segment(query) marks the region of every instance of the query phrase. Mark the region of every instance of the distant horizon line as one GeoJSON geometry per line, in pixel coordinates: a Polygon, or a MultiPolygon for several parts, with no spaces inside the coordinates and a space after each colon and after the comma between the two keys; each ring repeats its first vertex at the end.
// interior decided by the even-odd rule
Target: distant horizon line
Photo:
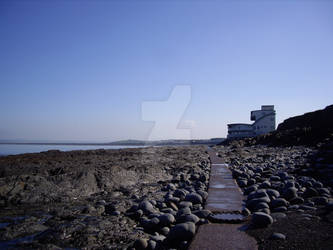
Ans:
{"type": "Polygon", "coordinates": [[[121,143],[128,144],[133,144],[138,143],[142,144],[147,143],[151,143],[180,142],[201,141],[222,140],[226,138],[224,137],[213,137],[215,138],[201,139],[171,139],[151,140],[129,139],[121,140],[109,141],[99,142],[95,141],[91,141],[59,140],[29,140],[7,139],[0,139],[0,144],[27,145],[113,145],[118,144],[116,145],[121,145],[121,143]]]}

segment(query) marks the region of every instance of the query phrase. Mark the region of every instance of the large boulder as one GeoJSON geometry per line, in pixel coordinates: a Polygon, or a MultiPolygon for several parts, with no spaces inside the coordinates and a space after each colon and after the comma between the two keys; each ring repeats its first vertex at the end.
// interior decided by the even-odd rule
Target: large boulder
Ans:
{"type": "Polygon", "coordinates": [[[273,218],[269,215],[265,213],[261,212],[254,212],[252,216],[252,220],[251,222],[254,227],[259,227],[259,228],[268,226],[269,225],[273,223],[273,218]]]}
{"type": "Polygon", "coordinates": [[[196,227],[194,223],[192,222],[188,222],[184,223],[178,224],[171,228],[169,233],[167,236],[167,242],[172,244],[174,243],[178,243],[182,241],[187,241],[192,239],[195,234],[196,227]]]}

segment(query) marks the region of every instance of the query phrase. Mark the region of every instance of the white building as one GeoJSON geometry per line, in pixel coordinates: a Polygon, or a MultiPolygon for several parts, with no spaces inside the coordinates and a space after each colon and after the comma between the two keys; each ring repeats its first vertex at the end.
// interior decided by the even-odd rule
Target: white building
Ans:
{"type": "Polygon", "coordinates": [[[255,122],[252,124],[248,124],[240,123],[228,124],[228,134],[227,138],[236,138],[253,137],[259,135],[265,134],[275,130],[275,116],[276,114],[274,109],[274,105],[263,105],[260,110],[251,111],[251,121],[255,122]]]}

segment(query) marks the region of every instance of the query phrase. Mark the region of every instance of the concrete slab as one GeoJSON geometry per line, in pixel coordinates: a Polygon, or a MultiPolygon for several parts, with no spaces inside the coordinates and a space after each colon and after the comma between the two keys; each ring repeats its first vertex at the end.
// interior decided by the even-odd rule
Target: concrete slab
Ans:
{"type": "Polygon", "coordinates": [[[208,250],[257,250],[257,245],[256,240],[249,236],[243,231],[244,225],[242,224],[208,224],[200,226],[198,231],[189,248],[191,250],[201,250],[203,249],[208,250]]]}

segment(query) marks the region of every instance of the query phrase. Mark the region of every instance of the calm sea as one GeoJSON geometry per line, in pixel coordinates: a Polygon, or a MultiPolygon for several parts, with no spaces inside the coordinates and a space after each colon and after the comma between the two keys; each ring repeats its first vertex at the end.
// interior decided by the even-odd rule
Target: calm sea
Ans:
{"type": "Polygon", "coordinates": [[[25,145],[19,144],[21,145],[13,144],[0,144],[0,156],[9,155],[13,155],[27,153],[38,153],[43,151],[52,150],[70,151],[73,150],[83,150],[104,149],[110,149],[131,148],[135,148],[140,147],[138,146],[124,146],[92,145],[33,145],[23,144],[25,145]]]}

